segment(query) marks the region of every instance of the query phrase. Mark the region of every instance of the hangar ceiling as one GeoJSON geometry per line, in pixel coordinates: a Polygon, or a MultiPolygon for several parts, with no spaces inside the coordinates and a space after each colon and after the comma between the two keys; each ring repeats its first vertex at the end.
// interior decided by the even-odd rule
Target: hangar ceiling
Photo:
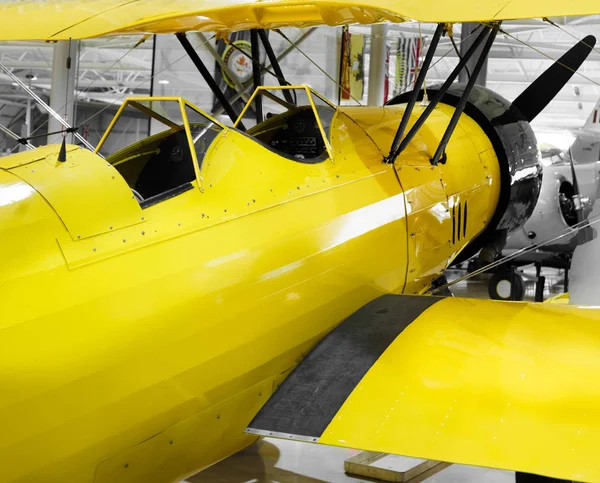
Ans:
{"type": "MultiPolygon", "coordinates": [[[[551,19],[560,27],[553,26],[542,20],[526,20],[505,23],[503,27],[511,36],[499,35],[490,55],[488,66],[488,86],[510,100],[514,98],[552,63],[548,57],[558,58],[579,39],[587,35],[600,33],[600,16],[551,19]]],[[[118,105],[126,95],[146,95],[150,94],[153,53],[151,38],[140,44],[141,36],[127,36],[82,41],[77,79],[78,102],[101,109],[110,104],[118,105]]],[[[580,128],[600,97],[600,49],[595,49],[580,71],[536,121],[534,125],[539,130],[561,131],[580,128]]],[[[172,37],[158,39],[163,61],[156,66],[155,94],[179,94],[194,98],[191,102],[208,103],[212,95],[179,45],[172,37]]],[[[0,60],[42,96],[50,94],[53,44],[42,42],[5,42],[0,45],[0,60]]],[[[333,98],[337,87],[297,51],[281,63],[285,72],[296,82],[308,83],[333,98]]],[[[2,123],[17,131],[24,118],[27,96],[5,76],[0,76],[0,114],[2,123]]],[[[337,49],[338,28],[321,28],[301,45],[302,50],[318,64],[329,71],[337,64],[331,56],[337,49]],[[323,49],[324,41],[329,43],[329,48],[323,49]]],[[[457,63],[457,55],[447,37],[440,44],[434,60],[435,64],[428,77],[428,83],[443,81],[457,63]]],[[[388,26],[388,44],[395,45],[399,36],[420,35],[430,39],[435,26],[431,24],[406,23],[388,26]]],[[[275,51],[280,52],[287,46],[277,35],[272,34],[275,51]]],[[[370,27],[352,27],[351,32],[370,34],[370,27]]],[[[460,41],[460,26],[455,26],[455,40],[460,41]]],[[[210,55],[204,51],[203,58],[212,66],[210,55]]],[[[295,39],[303,33],[297,30],[292,33],[295,39]]],[[[202,45],[199,40],[195,38],[195,45],[202,45]]],[[[369,42],[367,40],[367,62],[369,42]]]]}

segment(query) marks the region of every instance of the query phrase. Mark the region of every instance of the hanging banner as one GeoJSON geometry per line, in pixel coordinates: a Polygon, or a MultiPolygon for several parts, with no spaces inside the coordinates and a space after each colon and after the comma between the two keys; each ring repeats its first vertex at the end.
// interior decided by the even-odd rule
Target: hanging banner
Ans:
{"type": "Polygon", "coordinates": [[[399,39],[396,54],[396,69],[395,90],[394,95],[398,95],[404,92],[411,90],[414,85],[419,72],[420,59],[422,55],[422,47],[423,45],[421,37],[403,37],[399,39]]]}
{"type": "Polygon", "coordinates": [[[385,69],[384,92],[384,105],[388,102],[390,98],[390,54],[391,50],[389,45],[386,41],[386,58],[385,69]]]}
{"type": "Polygon", "coordinates": [[[342,41],[342,54],[341,87],[341,100],[347,100],[356,99],[361,100],[364,95],[364,77],[365,73],[364,58],[365,36],[360,34],[352,34],[346,30],[344,30],[342,41]]]}
{"type": "MultiPolygon", "coordinates": [[[[251,43],[251,34],[249,30],[245,31],[234,32],[229,35],[229,41],[218,40],[216,45],[217,51],[222,60],[227,67],[227,71],[217,62],[215,62],[215,79],[219,87],[226,97],[231,102],[232,106],[237,113],[241,112],[245,105],[245,101],[241,98],[233,102],[232,99],[237,96],[238,92],[236,84],[241,85],[244,89],[248,88],[247,92],[250,96],[253,92],[253,64],[251,54],[252,50],[251,43]]],[[[260,44],[260,61],[263,66],[265,62],[266,53],[260,44]]],[[[221,107],[219,101],[214,97],[213,108],[213,113],[221,107]]],[[[246,115],[251,117],[255,114],[252,108],[246,115]]],[[[260,79],[265,79],[263,75],[260,79]]]]}

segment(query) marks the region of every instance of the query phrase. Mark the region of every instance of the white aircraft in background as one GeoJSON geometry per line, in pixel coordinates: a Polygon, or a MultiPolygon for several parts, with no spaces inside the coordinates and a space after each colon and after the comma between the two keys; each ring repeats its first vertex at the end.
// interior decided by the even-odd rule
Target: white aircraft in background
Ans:
{"type": "Polygon", "coordinates": [[[592,163],[600,160],[600,99],[589,117],[583,128],[575,132],[576,138],[569,150],[576,164],[592,163]]]}
{"type": "Polygon", "coordinates": [[[510,265],[519,267],[539,262],[545,267],[569,269],[573,253],[578,241],[573,226],[588,218],[599,194],[600,176],[600,100],[581,129],[576,132],[576,138],[567,153],[553,146],[540,146],[544,168],[541,193],[533,214],[521,229],[511,234],[502,252],[502,256],[508,256],[526,248],[543,245],[511,260],[509,264],[501,265],[489,279],[488,290],[491,298],[505,300],[513,299],[522,300],[524,295],[524,282],[521,274],[510,269],[510,265]],[[570,234],[550,243],[546,243],[564,232],[570,234]]]}

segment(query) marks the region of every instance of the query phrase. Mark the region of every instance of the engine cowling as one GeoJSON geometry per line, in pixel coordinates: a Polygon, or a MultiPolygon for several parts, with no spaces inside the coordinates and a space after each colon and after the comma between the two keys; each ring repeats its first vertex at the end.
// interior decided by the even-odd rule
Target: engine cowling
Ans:
{"type": "MultiPolygon", "coordinates": [[[[468,259],[481,250],[481,255],[485,261],[492,261],[505,245],[508,234],[521,228],[532,214],[539,197],[542,181],[542,162],[536,138],[530,124],[522,113],[503,97],[487,88],[475,86],[471,92],[464,112],[477,122],[489,138],[493,146],[500,164],[501,180],[500,198],[495,212],[488,227],[460,254],[455,263],[468,259]]],[[[443,103],[453,106],[457,105],[464,91],[466,84],[454,83],[442,99],[443,103]]],[[[388,105],[407,103],[409,93],[405,93],[391,100],[388,105]]],[[[430,100],[437,92],[440,86],[431,86],[427,90],[430,100]]],[[[419,96],[420,101],[423,97],[423,91],[419,96]]]]}

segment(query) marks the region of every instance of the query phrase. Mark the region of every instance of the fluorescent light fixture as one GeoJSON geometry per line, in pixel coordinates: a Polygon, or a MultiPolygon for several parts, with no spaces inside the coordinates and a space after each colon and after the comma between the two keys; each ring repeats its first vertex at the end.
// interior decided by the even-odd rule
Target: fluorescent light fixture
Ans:
{"type": "Polygon", "coordinates": [[[163,79],[158,81],[159,84],[166,85],[170,83],[170,81],[165,79],[163,79]]]}

